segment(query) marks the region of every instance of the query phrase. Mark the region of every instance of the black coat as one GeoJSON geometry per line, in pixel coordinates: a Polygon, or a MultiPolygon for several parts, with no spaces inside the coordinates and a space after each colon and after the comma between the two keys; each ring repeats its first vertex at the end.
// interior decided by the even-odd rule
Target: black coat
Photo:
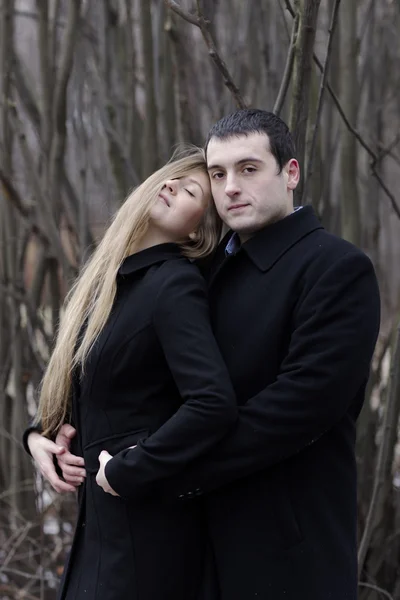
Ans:
{"type": "Polygon", "coordinates": [[[186,506],[165,505],[150,493],[154,483],[183,469],[186,464],[216,444],[232,425],[237,417],[236,401],[229,377],[211,330],[205,282],[197,267],[181,256],[175,244],[163,244],[128,257],[120,269],[117,280],[117,295],[111,315],[90,355],[82,379],[74,378],[73,415],[80,447],[75,446],[73,451],[84,456],[87,476],[80,493],[79,518],[68,565],[65,569],[59,597],[68,600],[192,600],[198,591],[203,564],[205,533],[201,500],[186,506]],[[96,484],[95,477],[99,466],[98,455],[104,449],[117,456],[107,464],[106,473],[121,495],[134,488],[137,496],[142,495],[146,500],[121,498],[107,494],[96,484]],[[135,451],[123,451],[136,443],[135,451]],[[129,479],[124,476],[128,467],[129,479]]]}
{"type": "Polygon", "coordinates": [[[211,272],[209,296],[215,334],[231,376],[240,407],[237,425],[218,446],[163,487],[166,499],[180,498],[182,507],[190,505],[186,500],[204,492],[208,507],[208,524],[218,578],[215,596],[209,593],[204,600],[355,600],[357,595],[356,532],[356,470],[355,455],[356,419],[361,410],[371,359],[379,328],[380,304],[377,283],[371,262],[360,250],[324,230],[310,207],[305,207],[287,218],[268,227],[246,242],[235,256],[224,258],[226,239],[220,247],[211,272]]]}

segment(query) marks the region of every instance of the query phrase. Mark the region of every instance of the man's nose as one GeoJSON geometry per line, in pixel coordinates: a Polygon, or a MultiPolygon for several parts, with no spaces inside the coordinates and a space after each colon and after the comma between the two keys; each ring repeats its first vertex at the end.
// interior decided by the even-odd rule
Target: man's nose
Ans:
{"type": "Polygon", "coordinates": [[[226,182],[225,191],[226,195],[229,197],[233,197],[239,194],[241,190],[235,177],[228,177],[226,182]]]}
{"type": "Polygon", "coordinates": [[[177,180],[173,179],[172,179],[165,181],[164,188],[165,188],[172,194],[176,194],[178,188],[178,184],[177,180]]]}

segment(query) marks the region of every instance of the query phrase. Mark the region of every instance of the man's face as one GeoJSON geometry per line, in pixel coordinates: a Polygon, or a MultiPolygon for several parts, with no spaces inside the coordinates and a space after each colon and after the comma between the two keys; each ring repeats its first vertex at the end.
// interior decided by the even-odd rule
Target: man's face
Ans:
{"type": "Polygon", "coordinates": [[[292,159],[286,164],[281,173],[278,173],[278,165],[270,150],[269,139],[266,134],[253,133],[247,136],[230,137],[226,139],[211,138],[207,148],[207,161],[213,196],[219,215],[229,228],[239,233],[242,242],[267,225],[283,218],[293,212],[293,192],[299,180],[299,166],[296,160],[292,159]]]}

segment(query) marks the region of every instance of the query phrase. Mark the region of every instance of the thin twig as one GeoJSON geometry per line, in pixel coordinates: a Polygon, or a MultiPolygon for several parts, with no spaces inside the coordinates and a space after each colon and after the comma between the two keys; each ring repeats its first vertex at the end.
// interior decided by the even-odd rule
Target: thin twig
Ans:
{"type": "Polygon", "coordinates": [[[340,3],[341,0],[335,0],[334,7],[332,13],[331,21],[329,29],[329,34],[327,50],[324,67],[323,67],[321,84],[320,85],[316,116],[308,162],[306,176],[303,191],[302,204],[304,204],[307,197],[308,185],[313,172],[313,162],[321,117],[325,92],[328,73],[331,59],[334,34],[337,22],[340,3]]]}
{"type": "Polygon", "coordinates": [[[364,587],[375,591],[379,593],[384,595],[388,600],[394,600],[393,596],[390,593],[383,589],[375,585],[367,583],[361,582],[357,583],[360,587],[364,587]]]}
{"type": "MultiPolygon", "coordinates": [[[[327,83],[327,88],[336,107],[346,126],[349,130],[356,138],[372,159],[371,167],[372,169],[372,173],[376,178],[389,199],[393,209],[397,216],[400,218],[400,208],[393,194],[383,182],[382,178],[376,172],[375,168],[378,157],[357,131],[350,123],[344,112],[339,100],[329,83],[327,83]]],[[[323,71],[323,67],[317,56],[314,53],[314,62],[322,73],[323,71]]]]}
{"type": "MultiPolygon", "coordinates": [[[[376,171],[376,165],[380,158],[370,147],[354,127],[350,123],[343,109],[337,96],[331,86],[327,81],[326,86],[335,105],[342,119],[349,131],[353,134],[360,144],[366,151],[372,160],[371,167],[373,176],[375,176],[391,203],[393,209],[399,219],[400,219],[400,208],[393,194],[376,171]]],[[[313,57],[314,62],[317,66],[321,73],[325,72],[322,64],[314,52],[313,57]]],[[[286,6],[292,17],[295,17],[295,12],[291,5],[290,0],[285,0],[286,6]]]]}
{"type": "Polygon", "coordinates": [[[390,155],[392,151],[397,145],[400,141],[400,132],[399,132],[392,141],[387,147],[382,147],[381,145],[381,149],[377,158],[378,158],[378,162],[380,161],[388,155],[390,155]]]}
{"type": "Polygon", "coordinates": [[[273,113],[279,116],[283,106],[286,96],[292,74],[295,54],[296,40],[298,31],[299,19],[299,15],[296,15],[293,25],[291,36],[289,49],[283,77],[276,101],[273,109],[273,113]]]}
{"type": "Polygon", "coordinates": [[[192,24],[198,27],[199,26],[197,18],[188,12],[181,8],[178,4],[178,3],[173,0],[164,0],[166,5],[177,14],[182,18],[192,24]]]}
{"type": "Polygon", "coordinates": [[[285,4],[287,9],[293,18],[295,17],[295,12],[291,4],[290,0],[285,0],[285,4]]]}
{"type": "Polygon", "coordinates": [[[203,38],[207,46],[209,55],[222,75],[224,83],[235,99],[238,108],[246,108],[246,104],[238,88],[234,82],[226,64],[217,50],[217,48],[209,27],[210,23],[203,15],[198,4],[198,9],[196,17],[184,10],[173,0],[164,0],[167,6],[182,18],[200,29],[203,38]]]}

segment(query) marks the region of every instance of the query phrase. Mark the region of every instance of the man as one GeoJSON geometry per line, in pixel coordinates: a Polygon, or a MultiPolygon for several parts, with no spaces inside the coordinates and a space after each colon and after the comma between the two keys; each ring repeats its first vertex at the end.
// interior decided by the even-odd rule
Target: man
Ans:
{"type": "MultiPolygon", "coordinates": [[[[292,198],[300,175],[293,142],[287,127],[276,115],[260,110],[240,110],[218,121],[211,130],[206,145],[208,166],[214,198],[219,214],[230,229],[214,257],[209,276],[210,304],[215,334],[231,375],[239,405],[239,418],[233,430],[210,454],[188,465],[185,472],[163,484],[161,492],[167,500],[186,502],[203,494],[207,508],[209,534],[214,558],[217,596],[221,600],[355,600],[357,596],[355,423],[362,406],[371,359],[379,328],[379,294],[372,263],[359,249],[325,231],[309,206],[295,211],[292,198]]],[[[81,476],[77,460],[67,450],[59,458],[66,480],[75,485],[81,476]]],[[[121,462],[104,472],[112,489],[115,475],[123,477],[121,462]]],[[[64,447],[74,431],[67,427],[58,440],[64,447]]],[[[129,474],[124,495],[129,497],[129,474]]]]}

